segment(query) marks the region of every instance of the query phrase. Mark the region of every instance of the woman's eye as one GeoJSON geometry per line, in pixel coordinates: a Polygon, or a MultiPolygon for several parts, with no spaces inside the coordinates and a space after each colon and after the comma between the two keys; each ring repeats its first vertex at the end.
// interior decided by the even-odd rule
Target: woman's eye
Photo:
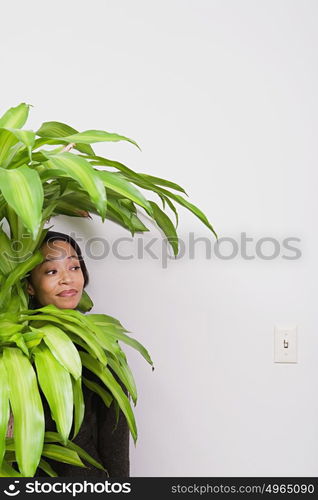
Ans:
{"type": "MultiPolygon", "coordinates": [[[[56,272],[56,270],[49,270],[45,272],[45,274],[49,274],[53,272],[56,272]]],[[[76,270],[81,268],[79,267],[81,266],[74,266],[70,269],[76,269],[76,270]]]]}

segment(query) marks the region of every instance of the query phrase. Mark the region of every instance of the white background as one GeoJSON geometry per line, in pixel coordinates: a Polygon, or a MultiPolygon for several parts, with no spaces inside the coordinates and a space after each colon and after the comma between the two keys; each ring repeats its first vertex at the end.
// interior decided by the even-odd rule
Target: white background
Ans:
{"type": "MultiPolygon", "coordinates": [[[[248,253],[255,256],[255,243],[262,237],[273,237],[281,244],[286,237],[298,237],[302,256],[297,260],[283,260],[284,248],[276,259],[243,259],[240,254],[228,261],[215,256],[213,235],[194,215],[178,205],[180,219],[178,234],[185,241],[186,255],[163,266],[161,260],[162,233],[144,217],[150,231],[120,245],[121,255],[134,255],[130,260],[119,259],[111,252],[105,260],[86,257],[91,279],[88,290],[95,303],[93,311],[114,315],[150,351],[155,365],[154,372],[139,354],[125,347],[140,394],[135,411],[139,434],[136,448],[131,444],[131,476],[318,476],[317,317],[317,41],[318,3],[310,0],[233,0],[89,1],[31,1],[6,3],[1,10],[1,113],[23,101],[33,105],[27,128],[37,129],[44,120],[64,121],[81,131],[92,128],[116,132],[137,140],[143,152],[128,143],[99,144],[94,150],[133,169],[175,181],[184,187],[191,201],[202,209],[221,237],[231,237],[240,244],[241,232],[254,240],[248,244],[248,253]],[[275,324],[298,326],[298,364],[274,364],[273,360],[275,324]],[[156,237],[154,248],[158,258],[138,257],[136,238],[147,242],[156,237]],[[194,260],[189,258],[189,232],[210,242],[212,255],[206,258],[203,242],[196,244],[194,260]]],[[[86,243],[93,237],[105,238],[110,244],[131,234],[110,221],[103,224],[96,216],[92,221],[62,218],[52,220],[55,229],[74,233],[86,243]]],[[[225,243],[220,251],[226,254],[232,250],[225,243]]]]}

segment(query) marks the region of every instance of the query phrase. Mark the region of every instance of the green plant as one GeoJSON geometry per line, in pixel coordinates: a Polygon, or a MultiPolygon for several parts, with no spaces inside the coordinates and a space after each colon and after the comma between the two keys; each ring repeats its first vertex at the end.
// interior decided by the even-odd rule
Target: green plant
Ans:
{"type": "Polygon", "coordinates": [[[64,215],[89,218],[91,213],[100,215],[103,222],[108,219],[129,230],[133,234],[149,230],[139,218],[138,210],[144,210],[165,234],[176,256],[178,252],[178,215],[174,201],[191,211],[216,235],[206,216],[195,206],[169,189],[186,194],[183,188],[173,182],[149,175],[135,172],[121,163],[96,155],[91,147],[91,143],[125,140],[139,147],[133,140],[116,134],[97,130],[88,130],[80,133],[68,125],[57,122],[45,122],[36,132],[22,129],[28,117],[29,105],[23,103],[7,111],[0,119],[0,221],[6,220],[10,234],[0,227],[0,476],[24,476],[33,477],[38,466],[52,476],[56,475],[44,457],[49,457],[83,467],[82,458],[98,467],[102,467],[72,442],[79,430],[84,416],[82,382],[99,395],[107,406],[113,403],[126,417],[133,440],[137,440],[137,428],[130,400],[137,402],[136,386],[124,352],[118,342],[123,342],[138,350],[149,364],[153,364],[148,352],[138,341],[127,335],[127,331],[118,320],[105,314],[81,314],[91,309],[93,303],[85,291],[77,310],[59,309],[52,304],[34,310],[28,308],[28,295],[26,291],[26,279],[32,269],[44,259],[40,247],[48,228],[43,227],[53,216],[64,215]],[[40,389],[47,400],[56,423],[57,433],[46,432],[40,389]],[[82,365],[99,377],[101,386],[82,377],[82,365]],[[154,201],[148,200],[138,188],[158,194],[163,206],[162,210],[154,201]],[[11,406],[14,419],[14,438],[6,437],[11,406]],[[166,203],[176,217],[175,226],[164,210],[166,203]],[[128,391],[128,398],[112,374],[115,373],[128,391]],[[72,423],[74,431],[71,439],[70,434],[72,423]],[[85,350],[78,350],[76,345],[80,346],[85,350]]]}

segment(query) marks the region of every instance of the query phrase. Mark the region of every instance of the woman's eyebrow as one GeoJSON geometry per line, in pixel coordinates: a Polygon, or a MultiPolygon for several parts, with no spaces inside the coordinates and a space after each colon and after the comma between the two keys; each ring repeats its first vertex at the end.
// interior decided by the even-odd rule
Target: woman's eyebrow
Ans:
{"type": "MultiPolygon", "coordinates": [[[[42,265],[49,261],[60,260],[60,258],[58,257],[54,258],[47,258],[39,265],[42,265]]],[[[79,260],[78,256],[74,255],[70,255],[72,256],[68,256],[67,259],[76,258],[74,259],[79,260]]]]}

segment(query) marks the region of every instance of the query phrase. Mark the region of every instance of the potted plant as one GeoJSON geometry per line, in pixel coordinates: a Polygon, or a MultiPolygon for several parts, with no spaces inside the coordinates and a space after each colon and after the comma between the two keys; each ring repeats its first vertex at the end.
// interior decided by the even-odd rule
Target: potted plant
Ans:
{"type": "Polygon", "coordinates": [[[130,231],[132,235],[149,230],[137,215],[143,209],[164,233],[176,257],[178,253],[178,237],[176,231],[178,215],[174,202],[186,207],[195,215],[216,235],[215,231],[202,211],[175,191],[186,194],[183,188],[176,183],[157,177],[136,172],[119,162],[95,155],[91,143],[126,140],[138,147],[135,141],[124,136],[99,130],[78,131],[61,122],[44,122],[36,132],[23,129],[28,117],[30,105],[22,103],[6,111],[0,119],[0,270],[0,477],[22,476],[33,477],[38,466],[51,476],[56,475],[45,458],[49,457],[82,466],[82,458],[96,465],[95,461],[72,441],[79,431],[83,420],[82,365],[95,374],[102,383],[89,386],[109,405],[112,401],[124,414],[135,443],[137,438],[137,430],[131,400],[136,405],[137,397],[135,383],[124,352],[118,342],[125,343],[138,350],[149,364],[153,364],[149,353],[138,341],[127,335],[127,331],[118,320],[106,314],[81,314],[90,310],[93,304],[89,296],[84,291],[77,310],[59,309],[52,305],[29,310],[26,278],[32,269],[44,260],[39,248],[49,228],[43,228],[52,216],[63,215],[86,218],[95,213],[104,221],[108,219],[130,231]],[[40,394],[40,390],[44,393],[56,422],[57,432],[46,432],[40,394]],[[53,382],[60,392],[65,390],[73,405],[64,406],[52,390],[53,382]],[[139,188],[156,193],[161,200],[163,208],[153,201],[148,200],[139,188]],[[14,422],[14,437],[7,437],[11,411],[14,422]],[[166,204],[174,213],[177,220],[175,225],[164,211],[166,204]],[[127,390],[128,397],[111,372],[117,375],[127,390]],[[8,227],[8,235],[3,226],[5,220],[8,227]],[[73,423],[73,437],[69,432],[73,423]],[[77,345],[82,346],[84,350],[77,350],[77,345]]]}

